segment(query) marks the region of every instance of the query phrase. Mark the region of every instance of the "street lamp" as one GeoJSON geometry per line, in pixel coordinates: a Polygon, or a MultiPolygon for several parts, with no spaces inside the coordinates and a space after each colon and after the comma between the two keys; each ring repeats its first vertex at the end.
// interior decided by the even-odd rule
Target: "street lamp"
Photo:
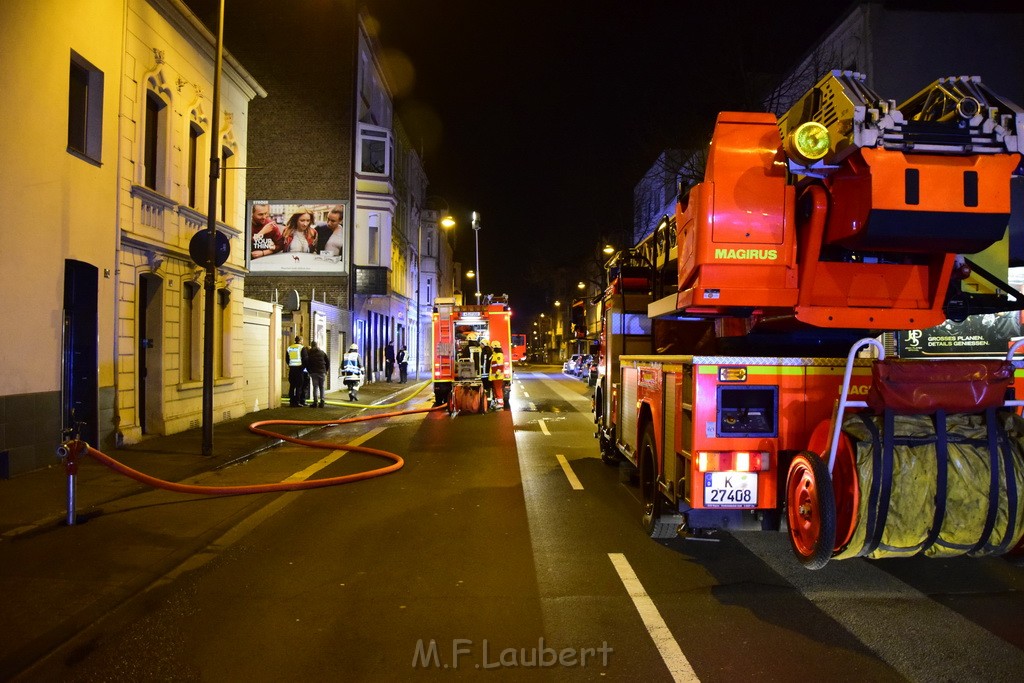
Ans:
{"type": "Polygon", "coordinates": [[[555,349],[559,359],[561,359],[563,355],[561,351],[561,347],[558,341],[558,331],[561,330],[564,339],[564,325],[560,311],[561,302],[559,300],[555,300],[553,304],[555,312],[552,319],[552,344],[555,349]]]}
{"type": "Polygon", "coordinates": [[[479,257],[479,232],[481,228],[480,223],[480,214],[473,210],[471,217],[475,240],[476,272],[476,301],[479,306],[481,295],[481,284],[479,274],[480,270],[479,257]]]}

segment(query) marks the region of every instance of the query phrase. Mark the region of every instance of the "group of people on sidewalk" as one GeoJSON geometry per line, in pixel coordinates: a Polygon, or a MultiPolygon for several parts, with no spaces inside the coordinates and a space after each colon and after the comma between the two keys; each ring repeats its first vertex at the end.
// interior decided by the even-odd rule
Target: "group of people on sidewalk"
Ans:
{"type": "MultiPolygon", "coordinates": [[[[326,378],[330,371],[330,361],[328,355],[312,340],[307,348],[303,345],[301,336],[296,336],[293,343],[287,347],[286,355],[289,373],[289,406],[294,407],[325,407],[324,391],[326,378]],[[310,385],[312,402],[306,403],[307,389],[310,385]]],[[[364,372],[357,344],[353,343],[343,357],[341,373],[342,379],[348,391],[349,401],[358,401],[358,388],[362,385],[364,372]]],[[[396,355],[393,343],[388,342],[385,348],[385,376],[388,383],[392,382],[396,364],[399,371],[399,383],[407,384],[408,376],[407,348],[403,345],[396,355]]]]}
{"type": "Polygon", "coordinates": [[[330,361],[326,352],[319,348],[316,341],[311,341],[308,348],[303,345],[301,336],[296,336],[293,344],[288,346],[286,355],[289,369],[289,406],[294,407],[325,407],[324,395],[325,381],[330,369],[330,361]],[[311,392],[312,403],[306,404],[307,374],[311,392]]]}
{"type": "Polygon", "coordinates": [[[391,383],[396,365],[399,371],[399,382],[403,384],[407,382],[408,376],[407,348],[403,345],[396,354],[393,342],[388,342],[385,347],[385,374],[386,382],[391,383]]]}

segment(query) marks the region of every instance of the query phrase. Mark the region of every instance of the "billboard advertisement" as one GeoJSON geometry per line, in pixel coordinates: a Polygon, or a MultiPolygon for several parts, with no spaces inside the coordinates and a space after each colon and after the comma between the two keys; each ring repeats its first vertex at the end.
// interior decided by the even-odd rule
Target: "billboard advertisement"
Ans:
{"type": "Polygon", "coordinates": [[[901,331],[896,333],[898,355],[903,358],[946,357],[1005,357],[1010,340],[1021,335],[1020,313],[1013,311],[970,316],[962,322],[947,321],[938,326],[922,330],[901,331]]]}
{"type": "Polygon", "coordinates": [[[350,210],[349,201],[330,201],[266,200],[258,199],[247,202],[251,222],[247,231],[248,254],[247,261],[251,274],[278,273],[292,275],[343,275],[347,273],[348,245],[350,210]]]}

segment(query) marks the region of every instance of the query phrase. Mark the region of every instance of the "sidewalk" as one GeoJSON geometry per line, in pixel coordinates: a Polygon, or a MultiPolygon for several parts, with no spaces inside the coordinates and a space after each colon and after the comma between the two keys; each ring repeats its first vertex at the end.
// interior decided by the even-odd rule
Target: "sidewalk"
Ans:
{"type": "MultiPolygon", "coordinates": [[[[76,526],[67,527],[67,475],[55,453],[53,466],[0,482],[0,616],[5,626],[5,637],[0,640],[0,681],[16,679],[24,672],[29,680],[46,680],[27,672],[66,647],[76,647],[75,638],[100,623],[175,571],[184,572],[209,560],[212,555],[201,552],[239,523],[290,494],[186,496],[152,488],[121,475],[87,456],[80,458],[75,500],[76,526]]],[[[148,475],[168,481],[198,480],[237,484],[249,474],[244,467],[227,468],[273,448],[280,440],[250,432],[250,423],[277,419],[300,423],[267,427],[281,434],[299,436],[322,429],[305,421],[340,420],[363,412],[367,407],[411,401],[411,405],[429,404],[433,397],[429,381],[412,384],[376,383],[360,388],[358,405],[344,403],[342,391],[329,394],[325,409],[277,407],[213,425],[213,456],[202,456],[202,428],[167,436],[154,436],[128,447],[106,451],[106,455],[148,475]]],[[[294,472],[292,465],[279,465],[269,454],[258,466],[284,479],[294,472]]]]}
{"type": "MultiPolygon", "coordinates": [[[[202,429],[198,428],[173,435],[146,437],[140,443],[106,452],[111,457],[133,468],[160,479],[176,482],[250,458],[277,445],[281,441],[251,432],[247,427],[254,422],[269,420],[325,420],[347,417],[365,409],[348,403],[345,388],[326,394],[328,405],[324,408],[293,408],[286,405],[247,414],[240,418],[215,424],[213,430],[213,455],[202,456],[202,429]]],[[[47,526],[65,524],[67,516],[67,480],[62,462],[55,454],[52,466],[0,481],[0,542],[47,526]]],[[[143,485],[114,472],[86,456],[80,460],[75,508],[80,518],[96,507],[147,488],[143,485]]],[[[365,385],[359,389],[359,404],[363,406],[384,405],[416,395],[418,401],[432,398],[429,382],[411,382],[407,384],[380,382],[365,385]]],[[[301,436],[322,428],[315,425],[280,425],[275,430],[284,434],[301,436]]]]}

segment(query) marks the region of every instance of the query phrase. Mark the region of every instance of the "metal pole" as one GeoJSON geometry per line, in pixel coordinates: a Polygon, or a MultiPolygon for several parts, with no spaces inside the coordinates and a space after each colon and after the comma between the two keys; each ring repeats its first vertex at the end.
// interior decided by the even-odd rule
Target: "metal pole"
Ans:
{"type": "Polygon", "coordinates": [[[67,509],[66,522],[68,526],[72,526],[76,524],[76,484],[77,474],[68,474],[67,479],[67,509]]]}
{"type": "Polygon", "coordinates": [[[208,234],[208,247],[205,282],[204,337],[204,360],[202,414],[202,455],[209,456],[213,454],[213,417],[214,365],[213,361],[214,345],[214,328],[216,269],[216,220],[219,171],[219,131],[220,85],[223,55],[224,0],[220,0],[216,42],[216,49],[211,124],[211,145],[207,226],[208,234]]]}
{"type": "Polygon", "coordinates": [[[479,220],[481,215],[475,211],[472,214],[472,229],[474,230],[475,244],[476,269],[475,274],[476,290],[475,292],[477,304],[480,304],[482,290],[479,259],[479,232],[481,228],[479,220]]]}
{"type": "MultiPolygon", "coordinates": [[[[67,478],[66,490],[67,496],[67,507],[66,522],[69,527],[76,524],[76,487],[78,467],[78,457],[80,449],[86,445],[80,441],[76,432],[73,440],[61,444],[57,449],[57,454],[63,461],[67,478]]],[[[74,430],[77,432],[77,424],[74,430]]]]}
{"type": "Polygon", "coordinates": [[[419,373],[421,361],[421,339],[423,326],[422,321],[421,295],[422,277],[421,269],[422,263],[422,218],[418,224],[417,259],[416,305],[416,325],[415,329],[416,339],[416,350],[415,381],[418,381],[420,377],[419,373]]]}

